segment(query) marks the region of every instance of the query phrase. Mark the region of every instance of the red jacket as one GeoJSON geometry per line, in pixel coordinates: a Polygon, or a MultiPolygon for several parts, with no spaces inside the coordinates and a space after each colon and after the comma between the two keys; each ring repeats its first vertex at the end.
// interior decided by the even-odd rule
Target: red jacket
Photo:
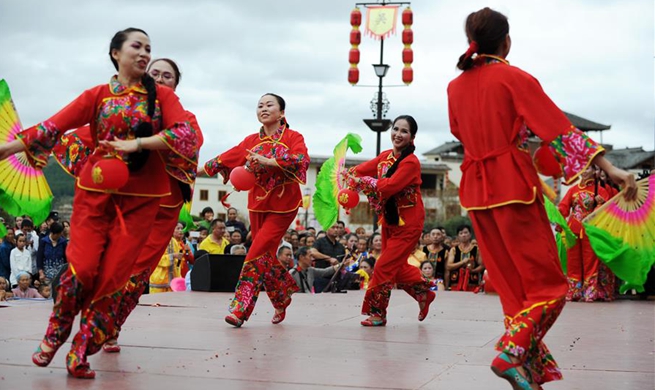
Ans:
{"type": "Polygon", "coordinates": [[[256,181],[255,187],[248,193],[248,209],[253,212],[264,212],[285,213],[295,211],[302,205],[302,196],[299,184],[306,184],[306,172],[309,166],[310,159],[308,155],[303,136],[294,130],[288,128],[285,124],[279,128],[276,133],[271,136],[266,136],[262,128],[258,133],[249,135],[238,145],[205,163],[204,170],[210,177],[220,173],[227,184],[231,170],[235,168],[246,164],[246,159],[249,155],[248,150],[268,158],[274,158],[278,166],[272,167],[260,167],[255,171],[256,181]]]}
{"type": "Polygon", "coordinates": [[[470,210],[485,209],[513,203],[533,203],[540,192],[540,182],[527,147],[528,129],[545,141],[562,168],[567,183],[573,182],[597,154],[604,149],[572,126],[569,120],[544,92],[536,79],[518,68],[509,65],[504,60],[480,57],[473,68],[464,72],[450,83],[448,89],[450,126],[452,134],[464,144],[465,157],[461,168],[463,172],[460,188],[460,200],[463,207],[470,210]]]}

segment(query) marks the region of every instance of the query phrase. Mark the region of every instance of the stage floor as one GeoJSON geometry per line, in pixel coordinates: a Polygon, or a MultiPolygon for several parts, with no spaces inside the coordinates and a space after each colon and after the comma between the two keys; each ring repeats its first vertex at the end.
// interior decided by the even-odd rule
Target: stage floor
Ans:
{"type": "MultiPolygon", "coordinates": [[[[346,294],[295,294],[285,321],[278,325],[270,324],[273,310],[266,295],[262,293],[252,319],[238,330],[222,321],[232,294],[222,293],[168,293],[145,296],[126,324],[121,338],[122,352],[118,354],[99,353],[88,359],[98,375],[94,381],[70,378],[65,371],[64,360],[70,344],[64,345],[48,368],[33,366],[30,358],[45,330],[52,302],[17,302],[11,307],[0,307],[0,390],[49,389],[286,389],[469,389],[492,390],[510,389],[507,382],[494,376],[488,366],[495,355],[493,345],[504,330],[498,296],[456,292],[439,293],[428,318],[422,323],[417,322],[418,305],[402,291],[393,290],[387,327],[365,328],[359,325],[363,292],[353,291],[346,294]]],[[[655,306],[653,301],[620,301],[611,303],[569,303],[545,340],[563,370],[565,380],[547,384],[544,389],[643,390],[655,388],[655,306]]]]}

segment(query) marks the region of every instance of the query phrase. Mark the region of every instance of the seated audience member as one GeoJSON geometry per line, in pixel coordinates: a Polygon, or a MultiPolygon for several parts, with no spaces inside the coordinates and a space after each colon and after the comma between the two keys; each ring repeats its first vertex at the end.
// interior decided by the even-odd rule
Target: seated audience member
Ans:
{"type": "Polygon", "coordinates": [[[9,288],[10,287],[7,278],[0,276],[0,301],[5,301],[13,297],[13,294],[9,288]]]}
{"type": "Polygon", "coordinates": [[[197,240],[199,246],[209,235],[209,230],[207,227],[201,226],[200,226],[197,231],[198,231],[198,238],[197,240]]]}
{"type": "Polygon", "coordinates": [[[37,268],[40,279],[52,279],[55,275],[61,266],[67,262],[66,257],[66,251],[67,241],[63,236],[64,226],[58,222],[54,222],[50,225],[49,232],[39,241],[39,248],[37,254],[37,268]]]}
{"type": "Polygon", "coordinates": [[[230,249],[230,254],[233,255],[241,255],[245,256],[247,253],[246,247],[243,245],[233,245],[230,249]]]}
{"type": "Polygon", "coordinates": [[[426,260],[420,264],[420,269],[422,277],[427,281],[433,281],[434,279],[434,268],[431,262],[426,260]]]}
{"type": "MultiPolygon", "coordinates": [[[[314,266],[317,268],[326,268],[336,263],[343,261],[345,254],[345,248],[339,241],[338,235],[339,225],[336,223],[328,229],[325,236],[316,240],[313,247],[312,256],[314,260],[314,266]]],[[[316,278],[314,286],[316,292],[320,292],[323,291],[329,282],[328,278],[316,278]]]]}
{"type": "Polygon", "coordinates": [[[444,229],[441,227],[436,227],[430,231],[431,240],[431,244],[425,246],[424,251],[429,261],[432,262],[435,272],[435,278],[443,280],[447,279],[445,265],[447,261],[450,248],[444,241],[447,236],[443,233],[444,229]]]}
{"type": "Polygon", "coordinates": [[[285,246],[280,246],[278,249],[277,254],[277,258],[284,267],[289,270],[293,268],[294,266],[293,252],[292,251],[289,247],[285,246]]]}
{"type": "Polygon", "coordinates": [[[243,244],[243,234],[241,230],[236,229],[230,233],[230,244],[235,245],[239,245],[243,244]]]}
{"type": "Polygon", "coordinates": [[[11,273],[10,260],[10,255],[11,251],[15,248],[16,242],[13,228],[7,228],[7,232],[0,245],[0,277],[9,278],[11,273]]]}
{"type": "Polygon", "coordinates": [[[227,212],[227,221],[225,222],[226,230],[231,233],[237,230],[241,231],[243,238],[248,231],[244,223],[238,220],[238,211],[235,207],[230,207],[227,212]]]}
{"type": "Polygon", "coordinates": [[[297,264],[290,272],[296,283],[300,289],[299,292],[306,293],[314,293],[315,291],[314,285],[317,278],[324,278],[332,276],[340,265],[336,264],[327,268],[316,268],[311,266],[313,259],[312,251],[307,247],[300,247],[296,255],[297,259],[297,264]]]}
{"type": "Polygon", "coordinates": [[[211,232],[208,236],[199,246],[199,249],[207,251],[210,254],[225,254],[225,248],[230,244],[228,240],[224,237],[225,231],[225,224],[223,220],[219,219],[215,219],[211,222],[210,229],[211,232]]]}
{"type": "Polygon", "coordinates": [[[360,260],[359,267],[356,273],[360,276],[360,289],[366,290],[368,286],[368,283],[374,271],[375,258],[370,257],[360,260]]]}
{"type": "Polygon", "coordinates": [[[307,227],[307,229],[306,230],[309,235],[316,237],[316,229],[313,227],[307,227]]]}
{"type": "Polygon", "coordinates": [[[299,235],[294,230],[290,236],[290,242],[294,251],[298,251],[297,250],[299,247],[299,235]]]}
{"type": "Polygon", "coordinates": [[[472,237],[471,228],[465,224],[457,228],[457,238],[458,244],[453,246],[450,251],[446,265],[446,270],[449,274],[446,287],[453,291],[472,291],[479,286],[482,280],[482,274],[485,268],[477,245],[472,242],[472,237]]]}
{"type": "MultiPolygon", "coordinates": [[[[10,267],[11,271],[10,276],[10,283],[13,289],[18,285],[18,274],[22,272],[31,273],[33,267],[32,264],[32,256],[30,251],[26,247],[26,237],[23,233],[19,233],[16,238],[16,247],[10,253],[10,267]]],[[[27,220],[23,220],[23,224],[25,224],[27,220]]]]}
{"type": "Polygon", "coordinates": [[[192,253],[184,241],[184,232],[183,234],[184,225],[182,222],[178,222],[169,243],[158,264],[152,272],[149,279],[149,292],[152,293],[172,292],[171,283],[174,278],[185,277],[188,270],[188,263],[193,264],[194,260],[192,253]]]}
{"type": "Polygon", "coordinates": [[[45,282],[41,284],[38,290],[38,292],[42,297],[46,299],[50,299],[51,297],[51,287],[50,283],[47,283],[45,282]]]}
{"type": "Polygon", "coordinates": [[[427,259],[427,257],[422,248],[420,241],[416,243],[416,246],[414,252],[409,256],[408,261],[409,264],[414,266],[418,268],[420,268],[422,263],[427,259]]]}
{"type": "Polygon", "coordinates": [[[202,220],[198,223],[199,225],[204,227],[209,230],[211,230],[211,224],[214,219],[214,212],[212,208],[210,207],[206,207],[201,211],[200,216],[202,220]]]}
{"type": "Polygon", "coordinates": [[[372,257],[377,260],[379,258],[381,254],[382,244],[382,238],[381,234],[376,232],[377,233],[373,233],[369,239],[369,244],[368,242],[369,247],[368,254],[369,258],[372,257]]]}
{"type": "Polygon", "coordinates": [[[306,246],[310,248],[311,248],[314,246],[316,239],[314,235],[308,235],[306,239],[306,246]]]}
{"type": "Polygon", "coordinates": [[[17,274],[18,286],[14,289],[12,291],[14,298],[43,298],[36,289],[30,287],[30,283],[32,278],[28,272],[22,271],[17,274]]]}
{"type": "Polygon", "coordinates": [[[355,233],[359,238],[363,238],[367,239],[368,238],[366,233],[366,229],[362,227],[358,227],[355,231],[355,233]]]}

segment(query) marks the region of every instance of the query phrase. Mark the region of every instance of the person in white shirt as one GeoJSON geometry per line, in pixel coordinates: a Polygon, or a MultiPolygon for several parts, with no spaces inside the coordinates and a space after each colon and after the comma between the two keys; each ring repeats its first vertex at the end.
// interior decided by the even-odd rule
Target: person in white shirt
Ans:
{"type": "Polygon", "coordinates": [[[32,274],[37,274],[37,264],[36,257],[38,252],[39,242],[39,236],[35,231],[33,222],[28,218],[24,218],[21,224],[21,230],[25,236],[26,240],[25,248],[28,250],[32,257],[32,265],[33,269],[26,271],[32,274]]]}
{"type": "Polygon", "coordinates": [[[13,289],[18,283],[18,274],[23,271],[30,273],[32,272],[32,257],[30,251],[26,247],[26,243],[25,234],[19,233],[16,238],[16,247],[10,253],[10,268],[11,272],[10,277],[10,283],[13,289]]]}

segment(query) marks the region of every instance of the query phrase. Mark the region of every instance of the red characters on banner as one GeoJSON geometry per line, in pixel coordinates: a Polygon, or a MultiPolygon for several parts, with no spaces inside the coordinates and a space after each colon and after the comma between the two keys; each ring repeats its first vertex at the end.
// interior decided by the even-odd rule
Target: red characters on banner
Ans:
{"type": "Polygon", "coordinates": [[[358,7],[351,12],[350,23],[353,28],[350,34],[351,49],[349,53],[349,59],[350,67],[348,73],[348,81],[353,85],[357,84],[359,80],[359,71],[357,67],[360,60],[360,54],[358,46],[361,42],[361,31],[359,30],[362,20],[362,15],[358,7]]]}
{"type": "Polygon", "coordinates": [[[402,73],[402,79],[405,84],[409,85],[413,80],[413,69],[410,67],[413,62],[413,51],[410,46],[413,42],[413,32],[410,27],[413,23],[413,13],[408,6],[402,13],[402,21],[404,28],[402,35],[402,41],[404,45],[402,56],[404,67],[402,73]]]}

